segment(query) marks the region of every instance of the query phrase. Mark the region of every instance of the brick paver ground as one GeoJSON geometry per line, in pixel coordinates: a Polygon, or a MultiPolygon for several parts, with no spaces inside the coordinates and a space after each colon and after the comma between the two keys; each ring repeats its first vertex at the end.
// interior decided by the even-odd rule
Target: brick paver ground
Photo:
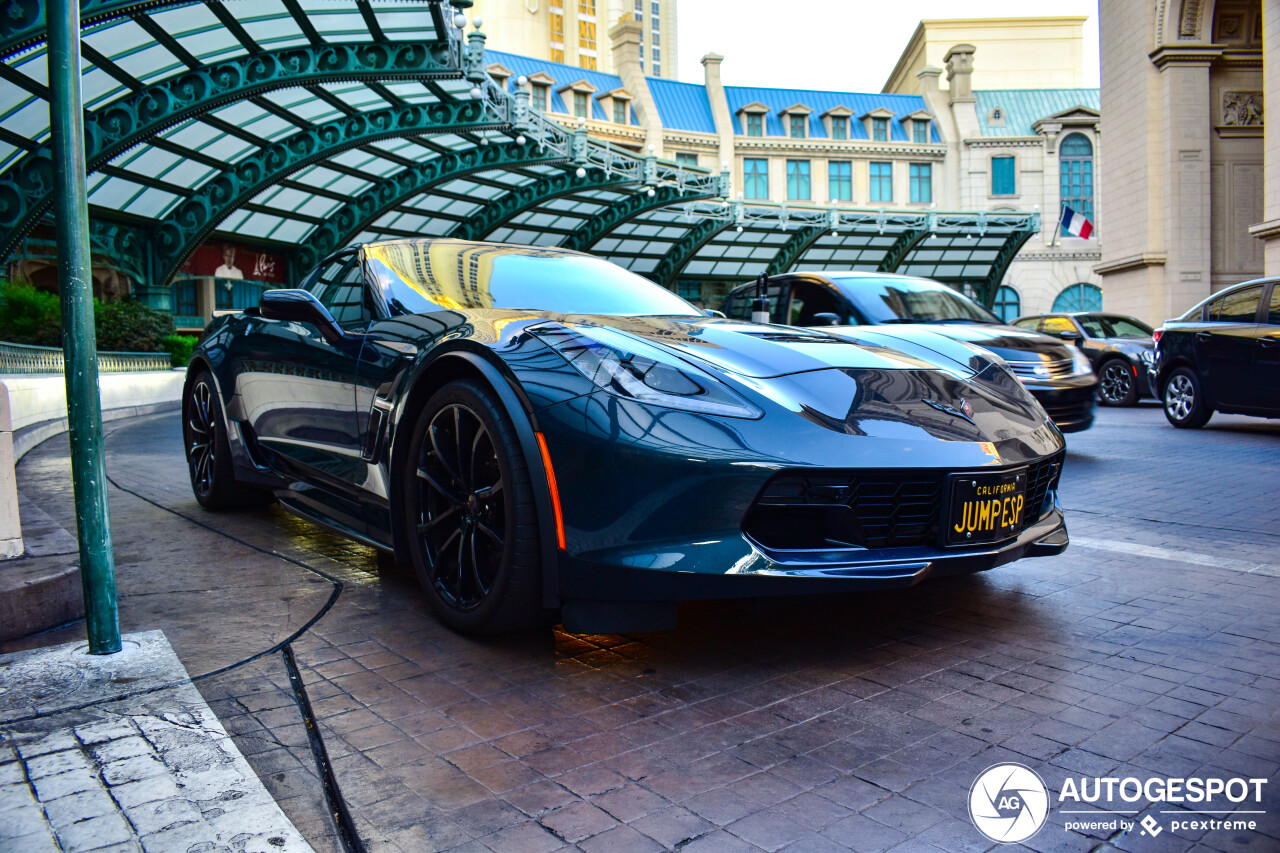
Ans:
{"type": "MultiPolygon", "coordinates": [[[[333,608],[293,644],[318,726],[361,841],[368,850],[635,851],[973,851],[993,848],[968,819],[969,788],[980,771],[1006,760],[1034,768],[1052,791],[1048,824],[1024,845],[1033,850],[1274,850],[1280,848],[1280,443],[1280,423],[1218,416],[1200,432],[1177,432],[1150,407],[1101,413],[1093,431],[1071,436],[1062,494],[1075,544],[1061,557],[1023,561],[977,576],[938,581],[890,594],[682,605],[678,630],[664,634],[584,636],[549,630],[487,640],[461,638],[436,624],[411,580],[379,574],[372,551],[326,534],[279,511],[218,515],[202,512],[189,495],[175,416],[160,416],[119,426],[108,438],[112,504],[126,628],[162,627],[192,674],[213,670],[282,641],[320,609],[333,587],[312,568],[345,584],[333,608]],[[1168,804],[1097,804],[1162,822],[1160,835],[1110,830],[1069,832],[1055,792],[1081,776],[1266,778],[1255,830],[1174,830],[1168,804]]],[[[282,807],[317,849],[338,849],[283,669],[268,657],[197,684],[282,807]]],[[[57,519],[71,522],[64,444],[49,443],[22,462],[19,486],[57,519]]]]}

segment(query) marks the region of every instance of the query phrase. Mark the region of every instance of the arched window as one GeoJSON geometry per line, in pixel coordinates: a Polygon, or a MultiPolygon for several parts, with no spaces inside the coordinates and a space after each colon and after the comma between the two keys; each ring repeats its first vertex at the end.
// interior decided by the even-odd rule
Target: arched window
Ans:
{"type": "Polygon", "coordinates": [[[1103,306],[1101,289],[1091,284],[1081,282],[1069,286],[1062,291],[1055,300],[1052,307],[1052,312],[1102,311],[1103,306]]]}
{"type": "Polygon", "coordinates": [[[1010,323],[1020,314],[1020,298],[1018,292],[1010,286],[1001,286],[997,292],[992,310],[1003,322],[1010,323]]]}
{"type": "Polygon", "coordinates": [[[1081,133],[1072,133],[1062,140],[1059,147],[1059,160],[1061,184],[1061,203],[1084,215],[1094,224],[1096,230],[1097,222],[1094,214],[1093,163],[1093,148],[1088,138],[1081,133]]]}

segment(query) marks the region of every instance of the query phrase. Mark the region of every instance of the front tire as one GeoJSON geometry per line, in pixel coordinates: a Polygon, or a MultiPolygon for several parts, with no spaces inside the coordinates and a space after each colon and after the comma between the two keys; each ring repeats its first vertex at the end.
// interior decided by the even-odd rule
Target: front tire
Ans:
{"type": "Polygon", "coordinates": [[[204,508],[217,510],[262,505],[273,500],[269,491],[236,483],[224,414],[213,378],[207,370],[202,370],[188,383],[183,400],[183,426],[184,446],[194,497],[204,508]]]}
{"type": "Polygon", "coordinates": [[[510,417],[490,389],[470,380],[458,380],[432,394],[413,428],[400,483],[410,561],[436,615],[448,626],[463,633],[482,634],[516,631],[535,625],[541,613],[540,555],[537,516],[527,463],[510,417]]]}
{"type": "Polygon", "coordinates": [[[1098,394],[1100,402],[1107,406],[1131,406],[1136,404],[1138,396],[1137,382],[1130,364],[1122,358],[1112,358],[1104,363],[1098,372],[1099,379],[1098,394]]]}
{"type": "Polygon", "coordinates": [[[1193,429],[1203,427],[1213,414],[1213,409],[1208,405],[1200,379],[1193,370],[1184,367],[1174,370],[1165,385],[1163,397],[1164,411],[1167,419],[1175,428],[1193,429]]]}

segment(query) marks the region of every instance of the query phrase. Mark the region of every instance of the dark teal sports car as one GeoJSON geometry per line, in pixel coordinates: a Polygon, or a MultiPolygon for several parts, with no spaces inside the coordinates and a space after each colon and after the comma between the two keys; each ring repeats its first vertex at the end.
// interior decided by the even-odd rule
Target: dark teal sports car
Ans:
{"type": "Polygon", "coordinates": [[[184,400],[184,443],[195,496],[207,508],[225,508],[276,498],[288,509],[411,564],[439,618],[461,632],[495,632],[527,627],[558,608],[568,631],[628,631],[670,627],[679,599],[828,592],[909,585],[932,576],[980,571],[1023,557],[1059,554],[1069,541],[1055,494],[1065,446],[1061,434],[997,356],[926,330],[845,330],[845,335],[711,318],[671,292],[605,261],[569,251],[421,238],[370,244],[328,257],[297,289],[265,292],[258,308],[214,319],[189,368],[184,400]]]}

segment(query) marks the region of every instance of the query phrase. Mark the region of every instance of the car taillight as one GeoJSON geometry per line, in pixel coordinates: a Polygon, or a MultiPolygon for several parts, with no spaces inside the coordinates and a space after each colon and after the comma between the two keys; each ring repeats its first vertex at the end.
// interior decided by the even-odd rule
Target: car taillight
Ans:
{"type": "Polygon", "coordinates": [[[1156,329],[1153,333],[1153,339],[1156,344],[1158,344],[1164,332],[1163,326],[1156,329]]]}

